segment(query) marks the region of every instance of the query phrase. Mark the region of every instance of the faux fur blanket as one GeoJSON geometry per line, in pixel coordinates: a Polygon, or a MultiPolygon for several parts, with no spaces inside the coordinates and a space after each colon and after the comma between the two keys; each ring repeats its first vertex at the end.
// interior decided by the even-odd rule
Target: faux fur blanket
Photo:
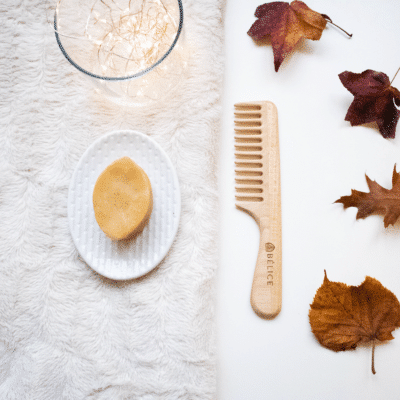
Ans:
{"type": "Polygon", "coordinates": [[[173,98],[157,107],[138,110],[113,104],[98,97],[85,77],[66,61],[57,45],[54,33],[46,21],[47,0],[5,0],[0,3],[0,359],[0,399],[33,400],[72,399],[143,400],[214,399],[216,395],[216,364],[214,306],[218,225],[216,163],[220,113],[220,100],[223,70],[223,0],[184,0],[184,27],[191,50],[187,72],[173,98]],[[111,281],[96,274],[79,256],[70,236],[67,213],[68,186],[76,164],[85,150],[94,140],[111,131],[119,129],[135,129],[153,137],[168,153],[178,173],[182,199],[182,211],[178,234],[170,251],[159,267],[140,279],[128,281],[111,281]]]}

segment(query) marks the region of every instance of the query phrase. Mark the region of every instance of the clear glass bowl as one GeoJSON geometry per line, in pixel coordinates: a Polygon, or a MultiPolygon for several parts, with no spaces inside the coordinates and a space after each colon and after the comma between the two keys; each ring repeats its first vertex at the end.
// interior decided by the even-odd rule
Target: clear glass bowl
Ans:
{"type": "Polygon", "coordinates": [[[60,0],[55,8],[54,27],[57,42],[63,54],[72,65],[87,76],[101,92],[116,102],[127,105],[139,106],[162,100],[180,81],[187,64],[187,52],[184,45],[183,24],[183,9],[181,0],[60,0]]]}

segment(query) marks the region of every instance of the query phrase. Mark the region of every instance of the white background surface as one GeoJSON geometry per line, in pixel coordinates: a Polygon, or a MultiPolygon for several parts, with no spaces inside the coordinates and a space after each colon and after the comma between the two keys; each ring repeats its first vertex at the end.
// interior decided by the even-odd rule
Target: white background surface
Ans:
{"type": "MultiPolygon", "coordinates": [[[[341,84],[338,74],[346,70],[359,73],[367,69],[385,72],[391,80],[400,66],[400,3],[394,0],[306,1],[309,8],[328,15],[335,23],[354,34],[351,40],[329,23],[319,42],[304,40],[283,63],[278,73],[274,72],[272,45],[258,46],[246,33],[255,20],[254,12],[260,0],[227,0],[225,19],[226,41],[226,62],[220,166],[221,230],[221,258],[219,271],[217,320],[218,324],[219,400],[299,399],[400,399],[400,329],[394,332],[395,339],[377,347],[375,355],[376,376],[371,373],[371,346],[359,347],[354,351],[336,353],[323,347],[313,338],[308,319],[309,306],[322,282],[325,269],[330,280],[359,286],[367,275],[374,277],[400,298],[400,223],[385,229],[382,216],[371,216],[364,220],[355,220],[356,208],[343,209],[342,205],[332,203],[342,196],[350,194],[352,188],[368,192],[365,174],[386,188],[390,188],[394,163],[400,171],[400,123],[397,129],[397,138],[389,141],[381,136],[375,125],[352,127],[344,119],[353,97],[341,84]],[[252,312],[249,300],[259,237],[258,228],[250,216],[234,208],[233,103],[253,100],[271,100],[278,107],[280,135],[283,237],[283,304],[281,313],[273,320],[262,320],[252,312]]],[[[400,88],[400,73],[392,84],[400,88]]]]}

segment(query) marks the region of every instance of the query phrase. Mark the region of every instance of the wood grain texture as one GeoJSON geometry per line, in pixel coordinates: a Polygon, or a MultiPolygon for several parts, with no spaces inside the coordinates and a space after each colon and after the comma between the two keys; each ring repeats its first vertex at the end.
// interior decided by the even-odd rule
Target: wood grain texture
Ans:
{"type": "Polygon", "coordinates": [[[250,214],[258,224],[260,231],[260,243],[253,281],[250,300],[252,307],[256,314],[263,318],[271,319],[280,313],[282,302],[282,248],[280,166],[278,116],[276,107],[272,102],[264,101],[235,104],[235,160],[236,190],[236,207],[250,214]]]}

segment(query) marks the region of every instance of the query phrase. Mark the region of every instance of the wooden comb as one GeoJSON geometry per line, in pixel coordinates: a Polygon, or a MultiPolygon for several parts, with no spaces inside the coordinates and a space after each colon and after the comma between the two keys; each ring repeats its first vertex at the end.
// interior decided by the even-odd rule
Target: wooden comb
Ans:
{"type": "Polygon", "coordinates": [[[272,102],[264,101],[235,104],[235,157],[236,207],[252,216],[258,224],[260,231],[260,243],[251,292],[251,305],[256,314],[263,318],[272,319],[280,312],[282,301],[282,240],[281,217],[280,168],[278,118],[276,106],[272,102]]]}

